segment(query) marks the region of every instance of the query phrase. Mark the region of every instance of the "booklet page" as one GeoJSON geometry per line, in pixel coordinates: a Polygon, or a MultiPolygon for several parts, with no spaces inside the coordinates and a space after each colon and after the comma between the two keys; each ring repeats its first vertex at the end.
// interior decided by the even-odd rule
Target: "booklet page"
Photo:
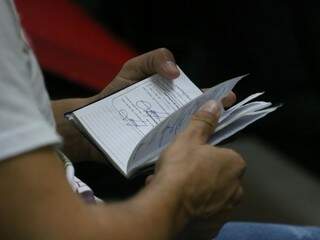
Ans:
{"type": "Polygon", "coordinates": [[[135,84],[121,91],[87,106],[74,112],[77,118],[86,130],[96,141],[99,147],[107,154],[108,154],[124,174],[126,174],[127,164],[132,152],[141,139],[157,125],[165,119],[171,114],[198,96],[202,94],[201,90],[197,87],[187,78],[185,74],[181,70],[181,74],[176,80],[168,80],[156,75],[135,84]]]}

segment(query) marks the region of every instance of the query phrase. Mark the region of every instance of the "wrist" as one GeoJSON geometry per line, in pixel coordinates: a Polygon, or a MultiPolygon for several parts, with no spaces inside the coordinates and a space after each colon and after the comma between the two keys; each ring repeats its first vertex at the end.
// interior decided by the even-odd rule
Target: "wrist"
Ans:
{"type": "Polygon", "coordinates": [[[146,188],[150,193],[152,195],[159,198],[161,206],[170,213],[170,217],[172,226],[176,229],[176,232],[181,230],[185,226],[189,219],[189,215],[184,206],[183,190],[184,182],[181,178],[172,178],[172,174],[160,173],[159,171],[154,177],[154,178],[146,188]]]}

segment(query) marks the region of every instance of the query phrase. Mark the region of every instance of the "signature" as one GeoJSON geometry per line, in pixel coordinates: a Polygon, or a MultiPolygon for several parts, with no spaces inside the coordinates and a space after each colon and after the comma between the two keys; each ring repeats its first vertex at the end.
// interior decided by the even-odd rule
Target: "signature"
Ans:
{"type": "Polygon", "coordinates": [[[166,118],[169,114],[166,112],[161,112],[153,110],[152,107],[151,103],[147,101],[141,100],[140,100],[136,102],[136,107],[145,112],[147,116],[149,116],[154,122],[159,123],[162,119],[166,118]]]}
{"type": "Polygon", "coordinates": [[[139,127],[146,126],[151,125],[143,121],[138,120],[134,120],[134,119],[128,117],[128,114],[126,110],[122,109],[123,110],[119,110],[119,115],[120,115],[122,120],[126,122],[127,126],[139,127]]]}
{"type": "MultiPolygon", "coordinates": [[[[163,112],[155,111],[152,107],[151,103],[147,101],[141,100],[140,100],[136,102],[135,106],[144,112],[147,115],[145,116],[150,118],[157,124],[163,119],[167,117],[169,115],[167,112],[163,112]]],[[[122,109],[118,111],[118,112],[121,117],[122,120],[126,122],[127,126],[139,127],[143,127],[152,126],[152,124],[142,120],[136,120],[132,118],[130,118],[128,113],[126,109],[122,109]]]]}

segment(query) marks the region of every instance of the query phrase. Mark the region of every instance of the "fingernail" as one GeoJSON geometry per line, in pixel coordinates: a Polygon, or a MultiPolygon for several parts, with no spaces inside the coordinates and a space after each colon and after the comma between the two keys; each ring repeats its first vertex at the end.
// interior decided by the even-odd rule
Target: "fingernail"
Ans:
{"type": "Polygon", "coordinates": [[[171,74],[173,73],[176,74],[174,73],[179,73],[179,71],[177,67],[176,63],[175,63],[171,61],[165,61],[167,62],[163,63],[162,67],[164,71],[171,74]]]}
{"type": "Polygon", "coordinates": [[[219,104],[215,101],[213,100],[211,100],[205,103],[205,104],[201,106],[199,110],[202,111],[210,112],[211,113],[220,112],[220,108],[219,104]]]}

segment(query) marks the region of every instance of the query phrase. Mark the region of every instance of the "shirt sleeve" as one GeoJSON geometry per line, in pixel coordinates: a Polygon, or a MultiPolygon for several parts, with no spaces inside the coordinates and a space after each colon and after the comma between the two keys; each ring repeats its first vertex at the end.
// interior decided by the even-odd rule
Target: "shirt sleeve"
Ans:
{"type": "Polygon", "coordinates": [[[61,138],[56,132],[55,128],[50,122],[41,109],[42,106],[49,106],[49,99],[43,83],[42,74],[35,75],[32,70],[32,64],[36,64],[32,60],[32,51],[28,49],[20,34],[21,30],[17,16],[16,17],[12,3],[8,0],[0,1],[0,47],[1,51],[0,56],[0,160],[7,159],[38,148],[50,145],[56,145],[61,143],[61,138]],[[47,102],[47,104],[42,103],[47,102]]]}

